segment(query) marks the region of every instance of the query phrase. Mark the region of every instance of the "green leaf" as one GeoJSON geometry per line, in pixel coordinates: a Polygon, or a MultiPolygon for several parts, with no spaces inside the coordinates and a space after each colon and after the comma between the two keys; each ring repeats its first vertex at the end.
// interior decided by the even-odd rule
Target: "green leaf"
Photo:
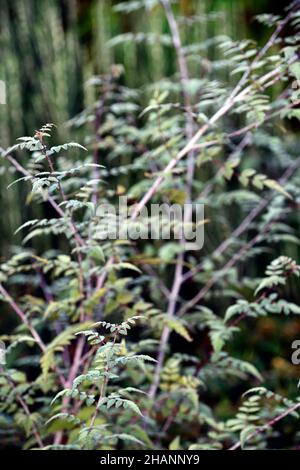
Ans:
{"type": "Polygon", "coordinates": [[[256,429],[256,427],[252,425],[250,425],[248,426],[242,430],[240,434],[241,448],[244,449],[246,442],[255,431],[256,429]]]}

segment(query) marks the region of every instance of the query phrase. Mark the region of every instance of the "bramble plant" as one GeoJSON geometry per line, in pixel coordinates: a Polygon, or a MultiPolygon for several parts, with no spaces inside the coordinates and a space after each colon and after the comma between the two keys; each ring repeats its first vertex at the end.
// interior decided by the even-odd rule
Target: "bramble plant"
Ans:
{"type": "MultiPolygon", "coordinates": [[[[300,308],[291,298],[289,286],[299,281],[300,266],[288,255],[281,254],[281,242],[300,243],[292,228],[300,195],[299,174],[300,159],[293,138],[285,138],[284,123],[299,119],[299,89],[294,82],[300,79],[299,52],[300,1],[292,2],[284,17],[260,15],[257,20],[273,29],[270,38],[260,50],[251,40],[236,41],[216,36],[214,43],[220,50],[220,58],[210,62],[207,73],[191,77],[188,64],[201,58],[198,52],[206,49],[209,58],[209,44],[182,44],[179,26],[184,19],[175,17],[169,0],[145,0],[120,3],[116,8],[124,14],[146,7],[150,9],[160,4],[165,13],[171,34],[161,38],[175,47],[179,75],[152,84],[142,91],[129,89],[122,84],[122,66],[114,65],[108,74],[91,78],[87,85],[95,101],[67,124],[73,133],[82,136],[84,145],[73,142],[50,145],[55,136],[55,124],[46,124],[30,136],[21,137],[16,145],[2,151],[3,163],[19,175],[11,184],[27,187],[26,206],[41,205],[15,232],[25,234],[21,245],[11,247],[10,257],[0,265],[0,298],[19,319],[14,330],[0,338],[6,345],[6,361],[0,376],[1,443],[28,449],[191,449],[269,449],[277,436],[284,418],[291,421],[286,447],[293,448],[300,444],[294,420],[299,418],[300,401],[295,380],[295,396],[289,398],[272,390],[272,380],[259,369],[259,357],[235,357],[233,345],[244,325],[251,331],[252,322],[268,315],[299,315],[300,308]],[[121,195],[127,195],[131,208],[129,223],[141,230],[139,214],[148,203],[180,204],[191,203],[205,204],[205,242],[202,250],[188,250],[183,236],[180,240],[112,240],[103,233],[103,215],[97,211],[99,204],[117,204],[121,195]],[[260,276],[248,277],[241,271],[251,258],[264,265],[260,276]],[[228,405],[224,412],[219,400],[225,389],[228,405]],[[266,162],[264,174],[257,168],[264,157],[266,162]]],[[[154,38],[146,32],[138,36],[122,35],[111,40],[111,47],[126,41],[150,41],[154,38]]],[[[194,224],[194,215],[191,209],[181,226],[194,224]]]]}

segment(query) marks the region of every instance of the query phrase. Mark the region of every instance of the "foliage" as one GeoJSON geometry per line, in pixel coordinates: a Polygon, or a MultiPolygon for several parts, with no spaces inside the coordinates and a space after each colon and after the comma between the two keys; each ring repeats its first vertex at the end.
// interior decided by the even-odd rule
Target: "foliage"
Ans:
{"type": "MultiPolygon", "coordinates": [[[[300,405],[295,389],[290,399],[268,388],[274,387],[268,370],[260,370],[260,356],[253,354],[249,357],[235,351],[235,345],[245,329],[251,331],[252,323],[275,314],[282,323],[286,315],[299,315],[300,309],[293,299],[293,283],[299,282],[299,265],[289,255],[299,243],[295,213],[300,198],[297,146],[293,139],[286,137],[284,127],[299,116],[290,114],[299,103],[299,91],[292,86],[298,74],[299,20],[299,2],[294,2],[283,16],[261,15],[258,20],[272,28],[271,38],[262,50],[252,41],[234,41],[227,37],[215,38],[222,56],[212,61],[202,75],[189,76],[185,61],[200,59],[201,44],[178,44],[175,39],[178,25],[189,18],[175,18],[169,1],[123,2],[116,10],[130,15],[141,8],[164,8],[171,33],[159,39],[174,46],[179,64],[179,75],[162,79],[141,90],[128,88],[122,81],[123,67],[116,64],[105,74],[91,78],[86,85],[96,101],[68,122],[69,133],[84,135],[84,146],[71,141],[60,145],[50,145],[57,128],[49,123],[2,152],[3,166],[17,173],[12,185],[23,185],[28,189],[24,207],[41,206],[16,231],[24,237],[21,246],[11,246],[11,252],[0,266],[0,299],[19,320],[13,331],[1,337],[7,344],[6,364],[1,374],[1,445],[45,449],[214,449],[243,448],[268,449],[283,430],[274,427],[284,419],[290,419],[292,429],[284,444],[288,449],[297,446],[297,434],[292,425],[300,405]],[[127,195],[130,208],[128,224],[142,234],[150,219],[138,219],[139,212],[149,202],[183,205],[187,202],[205,203],[205,242],[203,250],[194,250],[183,240],[163,240],[107,238],[106,214],[99,211],[100,204],[118,205],[119,197],[127,195]],[[251,260],[267,268],[263,278],[263,271],[242,271],[251,260]],[[288,243],[288,255],[281,255],[283,242],[288,243]]],[[[140,42],[156,40],[153,35],[140,34],[115,37],[110,46],[126,41],[140,42]]],[[[194,223],[191,215],[177,229],[194,223]]]]}

